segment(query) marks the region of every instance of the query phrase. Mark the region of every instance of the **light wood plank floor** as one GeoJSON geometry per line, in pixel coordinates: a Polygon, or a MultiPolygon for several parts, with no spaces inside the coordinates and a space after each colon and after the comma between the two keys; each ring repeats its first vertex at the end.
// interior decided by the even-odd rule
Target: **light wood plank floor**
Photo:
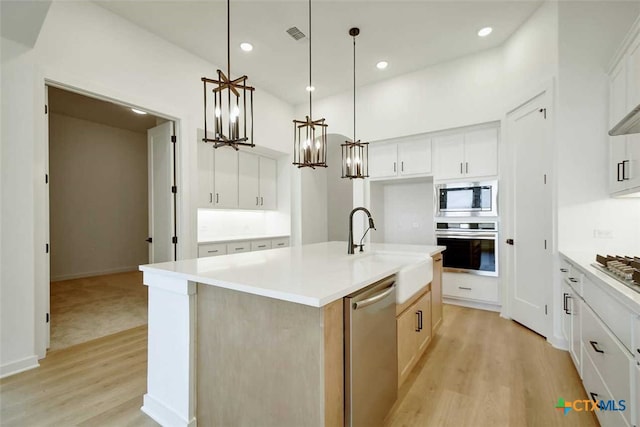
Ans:
{"type": "MultiPolygon", "coordinates": [[[[388,421],[388,427],[471,426],[475,427],[522,426],[598,426],[593,414],[571,412],[566,417],[553,408],[559,396],[569,400],[587,398],[568,353],[553,348],[542,338],[516,323],[499,318],[498,314],[452,306],[445,306],[445,320],[437,336],[412,374],[400,391],[400,398],[388,421]]],[[[41,362],[40,368],[0,380],[0,424],[6,426],[155,426],[154,422],[139,410],[146,387],[146,326],[134,329],[54,352],[41,362]]]]}
{"type": "Polygon", "coordinates": [[[588,399],[568,352],[555,349],[543,338],[515,322],[501,318],[495,313],[449,305],[445,305],[443,324],[431,345],[399,392],[398,402],[388,418],[387,427],[413,426],[475,426],[482,427],[515,426],[543,427],[552,426],[599,426],[594,413],[572,411],[565,416],[554,407],[561,396],[565,400],[588,399]]]}

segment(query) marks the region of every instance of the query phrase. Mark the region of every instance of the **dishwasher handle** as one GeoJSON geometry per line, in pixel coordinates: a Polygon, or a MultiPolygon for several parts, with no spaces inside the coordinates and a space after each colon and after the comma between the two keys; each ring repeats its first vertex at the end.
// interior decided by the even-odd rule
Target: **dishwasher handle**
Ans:
{"type": "Polygon", "coordinates": [[[355,310],[366,307],[375,303],[383,299],[395,290],[396,286],[396,282],[393,282],[392,285],[387,288],[381,292],[370,297],[364,300],[353,303],[353,310],[355,310]]]}

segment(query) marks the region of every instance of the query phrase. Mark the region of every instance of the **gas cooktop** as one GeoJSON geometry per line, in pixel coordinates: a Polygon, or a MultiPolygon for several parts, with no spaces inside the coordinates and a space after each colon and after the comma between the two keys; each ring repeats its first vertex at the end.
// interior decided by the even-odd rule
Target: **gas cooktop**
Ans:
{"type": "Polygon", "coordinates": [[[606,256],[596,255],[596,262],[591,265],[635,291],[640,293],[640,258],[636,257],[618,256],[606,256]]]}

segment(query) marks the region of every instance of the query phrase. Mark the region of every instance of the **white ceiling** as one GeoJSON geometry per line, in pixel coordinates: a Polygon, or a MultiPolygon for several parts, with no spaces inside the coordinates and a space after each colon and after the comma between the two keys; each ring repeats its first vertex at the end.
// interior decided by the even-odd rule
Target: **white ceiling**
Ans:
{"type": "MultiPolygon", "coordinates": [[[[357,78],[359,86],[424,68],[431,65],[499,46],[539,7],[542,1],[389,1],[313,1],[313,83],[316,88],[315,99],[352,90],[352,42],[347,30],[355,25],[362,30],[357,39],[357,78]],[[491,26],[495,29],[489,37],[479,38],[476,31],[485,26],[491,26]],[[381,60],[387,60],[390,66],[382,72],[374,65],[381,60]]],[[[307,0],[275,1],[231,1],[231,56],[232,76],[247,74],[250,84],[264,89],[292,104],[304,103],[309,99],[305,89],[308,81],[308,45],[305,39],[296,42],[285,31],[294,25],[308,35],[307,0]],[[241,52],[238,45],[244,41],[252,43],[255,49],[250,53],[241,52]]],[[[226,68],[226,1],[96,1],[99,5],[123,17],[137,25],[219,66],[226,68]]],[[[212,69],[209,78],[216,72],[212,69]]]]}
{"type": "Polygon", "coordinates": [[[49,86],[48,91],[48,103],[50,112],[69,116],[102,124],[113,127],[144,133],[149,129],[167,120],[149,114],[143,115],[134,113],[129,107],[85,96],[80,94],[49,86]]]}

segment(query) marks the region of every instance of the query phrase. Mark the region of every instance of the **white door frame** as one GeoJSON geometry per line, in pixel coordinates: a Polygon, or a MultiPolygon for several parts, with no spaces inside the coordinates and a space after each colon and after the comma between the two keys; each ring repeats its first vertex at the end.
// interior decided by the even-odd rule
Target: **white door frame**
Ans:
{"type": "MultiPolygon", "coordinates": [[[[548,276],[555,278],[546,288],[549,314],[546,318],[545,332],[548,342],[555,346],[559,342],[560,326],[557,308],[560,304],[556,299],[558,283],[556,283],[554,271],[557,260],[557,189],[558,185],[557,181],[556,114],[557,109],[556,84],[555,79],[551,79],[538,86],[536,90],[520,95],[519,101],[513,103],[506,111],[502,121],[501,132],[503,136],[499,151],[500,155],[499,161],[500,165],[502,186],[509,185],[514,176],[507,125],[508,116],[521,107],[546,92],[549,96],[549,108],[547,112],[547,118],[549,122],[548,159],[550,163],[549,174],[547,180],[551,193],[551,214],[552,228],[549,240],[552,272],[548,276]]],[[[513,259],[509,250],[501,250],[500,260],[502,265],[502,301],[501,317],[511,320],[512,308],[510,302],[512,294],[512,287],[510,283],[513,277],[513,259]]],[[[499,203],[502,230],[508,230],[512,228],[513,219],[513,201],[509,195],[509,191],[501,191],[502,196],[499,203]]],[[[501,231],[501,238],[500,245],[506,245],[505,239],[510,238],[506,233],[501,231]]]]}
{"type": "MultiPolygon", "coordinates": [[[[178,260],[192,253],[191,243],[195,234],[195,228],[191,226],[195,211],[189,204],[190,197],[186,193],[188,177],[188,169],[184,163],[189,158],[188,150],[182,138],[182,124],[189,120],[183,114],[178,112],[168,103],[163,103],[155,108],[148,107],[146,102],[139,97],[132,99],[131,94],[108,89],[100,85],[54,69],[38,69],[34,83],[34,94],[36,101],[36,106],[41,105],[43,114],[46,101],[47,86],[55,87],[93,98],[140,109],[174,122],[177,141],[175,164],[177,169],[176,182],[178,189],[176,204],[178,218],[177,225],[178,241],[177,252],[178,260]]],[[[48,134],[48,114],[35,115],[35,128],[34,157],[35,171],[42,170],[42,179],[34,179],[34,293],[34,349],[38,359],[44,358],[49,344],[50,323],[46,323],[46,315],[50,313],[49,301],[50,289],[50,277],[49,254],[43,249],[50,242],[49,229],[49,189],[44,180],[44,174],[48,172],[49,155],[48,150],[49,139],[48,134]]]]}

